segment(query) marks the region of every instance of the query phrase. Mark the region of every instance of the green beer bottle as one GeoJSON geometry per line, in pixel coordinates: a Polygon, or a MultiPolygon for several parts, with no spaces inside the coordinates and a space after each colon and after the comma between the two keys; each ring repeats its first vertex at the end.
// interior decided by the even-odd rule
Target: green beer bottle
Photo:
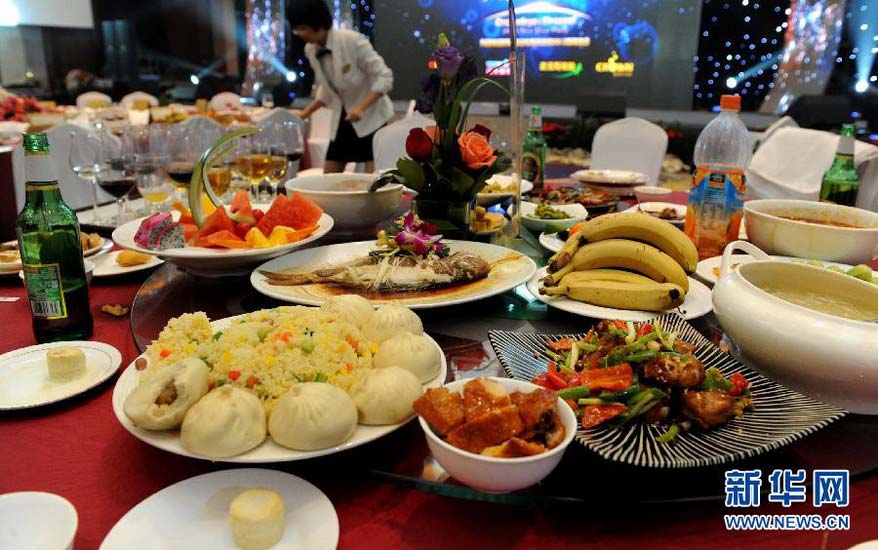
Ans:
{"type": "Polygon", "coordinates": [[[820,197],[821,202],[829,202],[847,206],[855,206],[857,198],[859,184],[858,175],[854,164],[855,128],[853,124],[844,124],[842,130],[835,158],[829,169],[823,176],[820,197]]]}
{"type": "Polygon", "coordinates": [[[522,179],[530,181],[534,184],[534,192],[542,190],[544,182],[544,169],[547,146],[542,130],[541,106],[533,106],[528,125],[528,129],[522,145],[522,179]]]}
{"type": "Polygon", "coordinates": [[[77,217],[62,198],[49,154],[48,140],[45,133],[24,134],[25,169],[27,180],[25,186],[26,195],[25,204],[17,220],[17,233],[36,340],[41,343],[54,341],[87,339],[93,335],[93,321],[89,305],[88,290],[80,240],[80,232],[77,217]]]}

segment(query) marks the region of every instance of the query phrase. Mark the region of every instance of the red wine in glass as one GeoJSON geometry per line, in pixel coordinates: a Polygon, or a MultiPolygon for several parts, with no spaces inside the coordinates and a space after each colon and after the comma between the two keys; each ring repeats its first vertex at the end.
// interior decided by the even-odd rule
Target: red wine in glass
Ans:
{"type": "Polygon", "coordinates": [[[123,197],[129,193],[133,189],[136,184],[136,179],[132,176],[120,175],[116,176],[108,175],[98,179],[99,187],[118,199],[123,197]]]}
{"type": "Polygon", "coordinates": [[[303,155],[303,151],[296,151],[288,153],[284,155],[286,158],[288,162],[295,162],[299,160],[300,160],[303,155]]]}

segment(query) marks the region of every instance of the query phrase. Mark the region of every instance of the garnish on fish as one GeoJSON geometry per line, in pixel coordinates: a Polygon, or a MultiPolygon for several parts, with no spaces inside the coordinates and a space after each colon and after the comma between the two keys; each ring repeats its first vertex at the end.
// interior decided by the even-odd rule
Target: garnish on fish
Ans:
{"type": "Polygon", "coordinates": [[[382,292],[411,291],[448,286],[474,281],[487,277],[492,268],[482,257],[469,253],[459,252],[443,258],[434,257],[423,259],[411,256],[382,256],[373,254],[336,266],[330,266],[301,273],[279,273],[260,271],[271,285],[292,286],[317,283],[330,284],[348,288],[382,292]]]}

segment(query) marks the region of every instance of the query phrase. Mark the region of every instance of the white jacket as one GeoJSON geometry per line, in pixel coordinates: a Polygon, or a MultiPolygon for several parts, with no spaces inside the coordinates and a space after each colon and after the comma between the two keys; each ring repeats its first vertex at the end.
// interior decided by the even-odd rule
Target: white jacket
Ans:
{"type": "Polygon", "coordinates": [[[332,70],[330,87],[317,54],[320,48],[315,44],[307,44],[305,48],[306,55],[315,74],[315,78],[318,85],[315,98],[322,101],[332,112],[330,135],[335,137],[339,124],[342,106],[348,111],[365,99],[369,92],[374,91],[384,95],[365,111],[362,119],[351,124],[359,138],[371,134],[393,117],[393,105],[388,95],[393,85],[393,74],[365,36],[355,31],[342,29],[330,29],[325,47],[331,51],[332,70]]]}

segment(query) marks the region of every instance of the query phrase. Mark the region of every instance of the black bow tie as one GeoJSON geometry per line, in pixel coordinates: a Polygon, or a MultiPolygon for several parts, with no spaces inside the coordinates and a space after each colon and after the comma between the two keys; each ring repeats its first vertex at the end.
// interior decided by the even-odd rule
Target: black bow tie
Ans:
{"type": "Polygon", "coordinates": [[[326,55],[328,55],[332,53],[333,52],[329,49],[327,48],[323,48],[317,52],[316,57],[319,59],[326,55]]]}

